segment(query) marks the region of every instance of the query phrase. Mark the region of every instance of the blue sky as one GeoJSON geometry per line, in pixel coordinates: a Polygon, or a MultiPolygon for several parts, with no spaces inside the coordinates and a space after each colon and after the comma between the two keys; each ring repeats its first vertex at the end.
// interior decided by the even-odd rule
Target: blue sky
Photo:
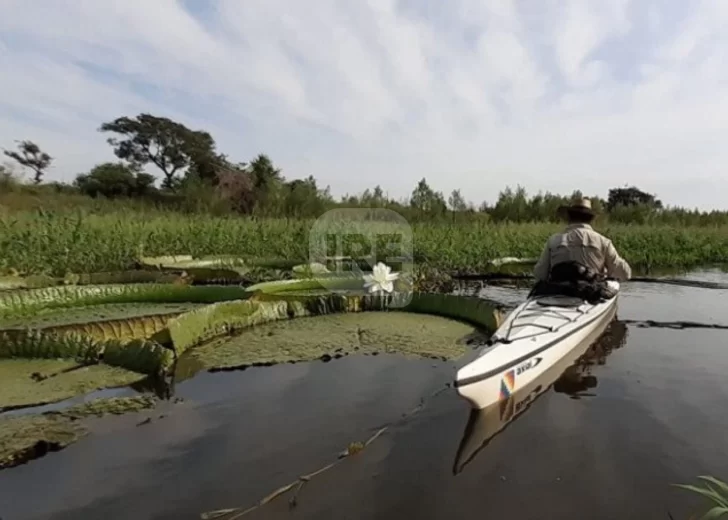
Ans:
{"type": "Polygon", "coordinates": [[[393,197],[407,197],[421,177],[446,194],[458,187],[471,202],[492,201],[505,186],[523,185],[530,193],[582,191],[604,197],[610,187],[632,184],[658,195],[666,204],[727,209],[728,89],[728,4],[720,1],[592,0],[359,0],[350,2],[323,0],[0,0],[0,146],[8,148],[18,139],[33,139],[57,159],[49,177],[68,180],[99,162],[115,159],[98,128],[103,121],[144,112],[167,116],[214,134],[220,150],[239,162],[266,152],[290,179],[314,175],[337,196],[380,185],[393,197]]]}

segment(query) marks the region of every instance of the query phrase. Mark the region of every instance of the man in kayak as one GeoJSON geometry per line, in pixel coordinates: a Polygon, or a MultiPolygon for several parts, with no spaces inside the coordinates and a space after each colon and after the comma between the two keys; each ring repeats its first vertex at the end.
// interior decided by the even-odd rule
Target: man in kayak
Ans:
{"type": "Polygon", "coordinates": [[[623,281],[631,278],[631,267],[618,253],[611,240],[596,232],[590,225],[596,216],[589,199],[585,198],[563,209],[566,215],[568,224],[565,230],[550,237],[535,267],[534,273],[537,282],[531,294],[565,294],[577,296],[592,296],[585,299],[594,299],[598,293],[603,297],[611,297],[606,282],[607,278],[623,281]]]}

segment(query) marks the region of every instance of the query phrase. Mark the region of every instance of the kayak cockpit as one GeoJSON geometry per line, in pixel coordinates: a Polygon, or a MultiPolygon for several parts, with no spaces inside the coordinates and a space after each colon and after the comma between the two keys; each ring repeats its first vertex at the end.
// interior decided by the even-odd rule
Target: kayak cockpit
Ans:
{"type": "Polygon", "coordinates": [[[556,296],[547,296],[534,299],[537,304],[541,306],[551,307],[574,308],[584,305],[585,301],[581,298],[570,296],[554,295],[556,296]]]}

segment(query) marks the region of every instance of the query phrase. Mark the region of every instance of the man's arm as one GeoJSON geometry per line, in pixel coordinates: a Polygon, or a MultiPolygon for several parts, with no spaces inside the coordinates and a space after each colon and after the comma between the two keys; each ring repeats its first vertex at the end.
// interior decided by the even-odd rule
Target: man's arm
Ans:
{"type": "Polygon", "coordinates": [[[534,275],[537,281],[547,281],[549,275],[550,269],[550,254],[548,242],[547,242],[538,261],[535,266],[534,271],[534,275]]]}
{"type": "Polygon", "coordinates": [[[619,281],[624,281],[631,278],[631,268],[627,262],[619,255],[611,240],[607,240],[605,246],[605,266],[607,270],[607,276],[614,278],[619,281]]]}

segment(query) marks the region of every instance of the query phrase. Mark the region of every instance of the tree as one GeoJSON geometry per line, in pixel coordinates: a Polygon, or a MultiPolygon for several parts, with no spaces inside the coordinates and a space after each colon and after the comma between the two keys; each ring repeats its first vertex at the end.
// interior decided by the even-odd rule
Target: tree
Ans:
{"type": "Polygon", "coordinates": [[[425,177],[418,182],[418,184],[411,195],[410,206],[423,213],[434,215],[445,213],[447,208],[442,193],[433,191],[427,183],[425,177]]]}
{"type": "Polygon", "coordinates": [[[158,117],[143,113],[134,118],[122,117],[101,125],[100,131],[121,134],[122,138],[111,137],[106,141],[112,146],[117,157],[130,163],[140,169],[150,163],[158,167],[164,173],[163,188],[173,189],[175,185],[175,174],[193,164],[209,166],[208,162],[214,162],[215,152],[215,143],[210,134],[203,131],[194,131],[179,123],[163,117],[158,117]]]}
{"type": "Polygon", "coordinates": [[[275,182],[283,182],[284,178],[281,174],[281,170],[274,167],[273,163],[267,155],[263,154],[259,154],[249,165],[249,169],[251,173],[255,188],[263,193],[267,192],[275,182]]]}
{"type": "Polygon", "coordinates": [[[662,209],[662,202],[653,195],[642,191],[633,186],[622,188],[614,188],[609,190],[607,204],[607,208],[609,212],[620,206],[636,206],[640,205],[649,207],[653,209],[662,209]]]}
{"type": "Polygon", "coordinates": [[[377,185],[373,191],[366,189],[359,198],[355,196],[348,199],[350,204],[376,208],[386,207],[388,201],[387,201],[381,186],[377,185]]]}
{"type": "Polygon", "coordinates": [[[453,191],[448,199],[448,202],[451,210],[455,212],[464,212],[468,210],[468,206],[461,194],[459,189],[453,190],[453,191]]]}
{"type": "Polygon", "coordinates": [[[153,191],[154,177],[146,173],[137,171],[132,166],[120,162],[116,163],[105,163],[97,165],[87,174],[78,175],[73,183],[82,193],[94,197],[101,195],[109,198],[126,197],[139,197],[147,195],[153,191]]]}
{"type": "Polygon", "coordinates": [[[242,213],[249,214],[253,212],[256,202],[252,176],[242,164],[237,166],[229,165],[225,168],[221,169],[217,174],[217,190],[221,197],[229,203],[232,209],[242,213]]]}
{"type": "Polygon", "coordinates": [[[18,148],[19,152],[4,150],[4,154],[18,162],[22,166],[30,168],[35,172],[34,181],[37,185],[41,182],[46,169],[49,167],[53,159],[51,156],[41,150],[38,145],[30,141],[26,140],[18,143],[18,148]]]}
{"type": "Polygon", "coordinates": [[[20,177],[13,172],[12,164],[6,163],[8,164],[0,164],[0,192],[8,192],[18,188],[21,183],[20,177]]]}
{"type": "Polygon", "coordinates": [[[491,215],[494,221],[503,221],[520,222],[529,220],[528,209],[528,197],[524,187],[518,185],[515,192],[508,186],[504,191],[500,192],[495,205],[491,211],[491,215]]]}
{"type": "Polygon", "coordinates": [[[260,154],[248,165],[247,170],[250,174],[255,192],[256,200],[256,206],[260,209],[265,208],[269,210],[278,205],[285,196],[285,190],[283,190],[283,184],[285,180],[281,173],[281,170],[275,167],[269,157],[264,154],[260,154]]]}
{"type": "Polygon", "coordinates": [[[246,163],[239,163],[235,164],[230,162],[226,154],[206,153],[202,153],[192,157],[191,164],[184,177],[193,177],[203,182],[213,185],[217,185],[220,179],[220,175],[229,170],[241,171],[245,171],[247,167],[246,163]]]}

